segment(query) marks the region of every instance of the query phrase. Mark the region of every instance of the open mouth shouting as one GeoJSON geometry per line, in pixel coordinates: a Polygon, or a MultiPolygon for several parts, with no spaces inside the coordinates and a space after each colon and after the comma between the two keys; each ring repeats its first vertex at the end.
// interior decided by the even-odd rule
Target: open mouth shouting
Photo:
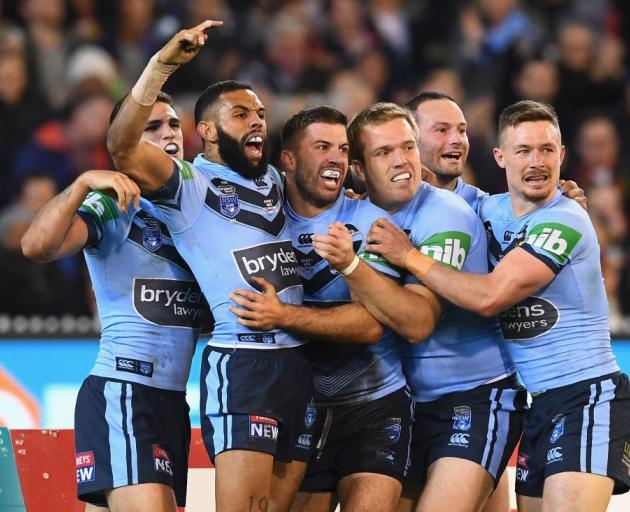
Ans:
{"type": "Polygon", "coordinates": [[[320,176],[326,188],[337,190],[341,184],[340,181],[342,176],[342,172],[337,168],[328,167],[323,169],[320,176]]]}
{"type": "Polygon", "coordinates": [[[263,157],[264,142],[265,140],[263,134],[260,132],[256,132],[249,135],[245,140],[244,144],[246,155],[250,158],[255,159],[259,159],[263,157]]]}

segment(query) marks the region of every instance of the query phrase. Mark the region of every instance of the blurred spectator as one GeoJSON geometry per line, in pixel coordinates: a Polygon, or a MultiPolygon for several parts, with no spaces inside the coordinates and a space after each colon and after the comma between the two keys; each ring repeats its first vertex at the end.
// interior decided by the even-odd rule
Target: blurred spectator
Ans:
{"type": "Polygon", "coordinates": [[[272,25],[267,29],[265,43],[263,60],[254,60],[239,73],[239,78],[245,81],[254,83],[258,87],[263,87],[276,94],[288,94],[305,93],[311,91],[320,92],[324,90],[329,75],[315,63],[309,45],[311,35],[306,24],[302,20],[288,14],[284,14],[273,21],[272,25]]]}
{"type": "Polygon", "coordinates": [[[41,207],[56,195],[57,189],[55,182],[48,176],[42,173],[38,174],[34,173],[24,179],[16,199],[12,204],[0,211],[0,245],[4,248],[13,251],[20,252],[20,239],[41,207]]]}
{"type": "Polygon", "coordinates": [[[616,127],[610,118],[604,115],[596,114],[585,119],[578,128],[576,149],[579,157],[579,163],[572,171],[571,175],[585,190],[589,203],[589,212],[597,231],[601,248],[602,266],[611,314],[611,325],[615,326],[620,322],[623,311],[621,297],[630,294],[630,289],[624,279],[624,271],[628,264],[627,250],[629,246],[628,229],[628,198],[630,194],[627,178],[630,167],[627,162],[622,161],[620,153],[620,138],[616,127]],[[624,209],[624,197],[626,202],[624,209]]]}
{"type": "Polygon", "coordinates": [[[114,57],[118,63],[121,76],[125,84],[129,87],[137,80],[149,59],[178,28],[176,24],[172,25],[161,25],[156,21],[154,0],[118,0],[115,25],[105,38],[104,46],[114,57]]]}
{"type": "Polygon", "coordinates": [[[115,98],[121,98],[127,91],[118,73],[116,63],[110,55],[100,47],[92,45],[87,45],[79,48],[70,57],[67,68],[67,82],[72,96],[96,93],[103,93],[115,98]]]}
{"type": "Polygon", "coordinates": [[[559,88],[559,79],[557,67],[553,62],[542,59],[533,59],[525,62],[515,78],[513,87],[514,91],[513,97],[510,102],[517,101],[523,99],[529,99],[553,105],[555,105],[559,88]]]}
{"type": "Polygon", "coordinates": [[[22,0],[20,7],[26,30],[29,63],[41,92],[46,95],[49,102],[55,108],[62,107],[67,98],[67,92],[65,71],[68,57],[71,51],[72,43],[70,36],[65,32],[64,25],[66,18],[66,5],[64,0],[22,0]]]}
{"type": "Polygon", "coordinates": [[[0,175],[0,205],[5,203],[8,188],[7,177],[10,164],[13,159],[15,149],[29,140],[31,134],[36,127],[51,116],[51,111],[45,99],[34,90],[33,83],[29,82],[23,55],[18,52],[0,54],[0,162],[2,162],[2,171],[0,175]]]}
{"type": "Polygon", "coordinates": [[[15,202],[0,212],[0,288],[0,312],[12,314],[56,314],[90,314],[90,307],[87,292],[87,286],[82,258],[68,258],[44,265],[33,264],[23,256],[20,249],[20,238],[41,206],[55,195],[57,190],[54,180],[42,173],[35,173],[26,177],[20,185],[15,202]]]}
{"type": "Polygon", "coordinates": [[[68,108],[68,113],[66,119],[49,121],[36,130],[30,142],[23,146],[17,151],[12,172],[13,182],[18,181],[34,170],[45,170],[55,181],[60,189],[65,188],[76,176],[79,170],[90,168],[104,169],[111,168],[112,163],[105,145],[105,138],[113,103],[108,95],[101,93],[95,93],[77,97],[68,108]]]}
{"type": "Polygon", "coordinates": [[[608,39],[597,42],[595,33],[589,26],[580,22],[569,22],[562,29],[558,37],[558,44],[560,84],[557,103],[558,113],[564,138],[568,143],[572,143],[579,118],[584,111],[594,109],[611,109],[623,101],[624,89],[622,59],[623,53],[618,40],[608,39]],[[605,56],[603,51],[610,48],[612,54],[605,56]]]}

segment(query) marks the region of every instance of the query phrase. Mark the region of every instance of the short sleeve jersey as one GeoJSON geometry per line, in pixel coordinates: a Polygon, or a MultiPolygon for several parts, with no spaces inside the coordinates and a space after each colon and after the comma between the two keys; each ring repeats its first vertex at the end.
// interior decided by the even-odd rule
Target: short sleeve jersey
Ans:
{"type": "MultiPolygon", "coordinates": [[[[286,207],[292,234],[292,239],[304,288],[304,304],[313,306],[328,307],[350,302],[352,297],[344,278],[313,250],[312,234],[326,234],[329,225],[337,221],[343,223],[352,235],[355,252],[379,272],[392,279],[400,280],[399,271],[383,259],[364,251],[367,240],[367,234],[373,222],[379,218],[389,218],[388,213],[366,200],[355,200],[347,198],[342,191],[336,202],[328,209],[313,217],[308,218],[298,215],[287,203],[286,207]]],[[[351,404],[376,399],[391,393],[405,386],[395,334],[386,329],[380,341],[374,345],[339,343],[324,341],[312,341],[306,348],[313,368],[316,403],[326,406],[351,404]]]]}
{"type": "MultiPolygon", "coordinates": [[[[402,344],[402,355],[403,369],[416,400],[425,402],[435,400],[448,393],[469,390],[483,384],[513,373],[514,369],[502,345],[502,340],[495,321],[451,305],[446,305],[443,314],[431,335],[421,343],[413,345],[406,342],[402,344]]],[[[480,219],[461,198],[449,191],[438,189],[424,182],[412,200],[393,216],[401,228],[408,231],[411,241],[418,250],[444,265],[453,269],[479,273],[487,273],[486,238],[480,219]]],[[[405,280],[409,283],[419,283],[414,276],[409,275],[405,280]]]]}
{"type": "Polygon", "coordinates": [[[283,330],[255,331],[239,324],[236,315],[228,309],[235,304],[227,297],[236,288],[256,290],[252,277],[263,277],[274,286],[281,301],[290,304],[302,304],[303,291],[283,205],[283,184],[279,172],[270,165],[265,175],[253,180],[247,179],[227,166],[211,162],[199,155],[192,164],[174,160],[175,168],[171,179],[152,198],[156,210],[155,214],[168,226],[177,249],[192,270],[211,308],[215,323],[209,345],[234,348],[273,349],[301,345],[303,340],[283,330]]]}
{"type": "Polygon", "coordinates": [[[167,227],[144,211],[131,209],[123,215],[113,200],[99,192],[91,192],[78,211],[88,227],[89,238],[84,252],[95,294],[102,330],[100,347],[92,374],[99,376],[135,382],[162,389],[184,391],[199,330],[207,325],[210,317],[208,306],[188,266],[176,251],[167,227]]]}
{"type": "Polygon", "coordinates": [[[478,214],[480,210],[481,205],[485,199],[489,197],[489,194],[474,186],[466,183],[459,177],[457,179],[456,186],[453,192],[460,197],[478,214]]]}
{"type": "Polygon", "coordinates": [[[608,321],[608,307],[601,270],[599,244],[592,224],[586,212],[573,201],[565,197],[558,191],[552,200],[527,215],[514,218],[509,193],[493,196],[482,204],[481,214],[488,236],[489,264],[493,269],[505,254],[516,247],[520,247],[549,267],[556,276],[551,282],[520,303],[509,308],[498,316],[508,350],[528,390],[536,392],[619,371],[616,361],[611,349],[608,321]]]}

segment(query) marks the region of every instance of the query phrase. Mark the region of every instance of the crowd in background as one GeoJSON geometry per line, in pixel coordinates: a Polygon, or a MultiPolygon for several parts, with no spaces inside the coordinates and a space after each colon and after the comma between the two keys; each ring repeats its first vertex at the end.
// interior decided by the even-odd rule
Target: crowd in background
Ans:
{"type": "Polygon", "coordinates": [[[273,155],[277,158],[279,129],[289,116],[306,105],[330,104],[351,116],[378,99],[403,103],[419,90],[438,90],[454,96],[466,114],[471,148],[465,179],[492,193],[506,191],[505,179],[492,158],[497,112],[516,99],[529,98],[552,104],[557,110],[567,151],[562,177],[576,180],[589,198],[589,212],[598,232],[613,331],[630,333],[630,239],[627,228],[630,217],[630,140],[623,136],[630,130],[630,2],[623,0],[209,0],[1,0],[0,10],[0,312],[15,315],[91,315],[94,308],[81,255],[45,265],[30,264],[20,254],[19,239],[40,206],[69,184],[82,170],[112,167],[104,142],[112,105],[134,83],[150,57],[177,31],[209,19],[223,19],[223,28],[211,30],[202,55],[172,75],[164,89],[174,96],[184,127],[187,160],[202,148],[193,123],[193,105],[198,94],[213,81],[235,78],[251,83],[269,110],[273,155]]]}

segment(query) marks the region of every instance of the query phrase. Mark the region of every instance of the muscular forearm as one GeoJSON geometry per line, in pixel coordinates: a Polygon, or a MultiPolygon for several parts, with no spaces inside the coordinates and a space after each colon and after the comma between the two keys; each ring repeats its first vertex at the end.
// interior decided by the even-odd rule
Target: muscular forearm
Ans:
{"type": "Polygon", "coordinates": [[[107,147],[117,168],[132,178],[144,193],[158,189],[170,176],[172,169],[172,163],[170,157],[157,146],[142,139],[142,135],[153,108],[158,93],[170,74],[176,70],[178,66],[161,64],[156,53],[149,62],[138,81],[123,103],[108,131],[107,140],[107,147]]]}
{"type": "MultiPolygon", "coordinates": [[[[61,193],[46,203],[39,212],[22,238],[21,244],[24,255],[28,258],[37,261],[43,262],[55,259],[72,226],[75,213],[87,195],[90,189],[78,179],[61,193]]],[[[77,244],[76,250],[80,249],[81,245],[77,244]]]]}
{"type": "Polygon", "coordinates": [[[412,342],[419,342],[426,338],[433,330],[441,314],[441,307],[437,301],[426,298],[410,290],[379,274],[365,263],[361,262],[355,270],[346,279],[354,297],[365,306],[368,311],[381,323],[412,342]]]}
{"type": "Polygon", "coordinates": [[[351,303],[329,308],[320,308],[301,306],[297,307],[286,305],[286,313],[283,317],[282,323],[279,327],[309,338],[323,339],[329,341],[351,343],[377,343],[382,335],[383,329],[381,325],[361,304],[351,303]]]}
{"type": "Polygon", "coordinates": [[[483,316],[492,317],[510,305],[501,299],[502,291],[507,283],[503,281],[495,279],[492,274],[478,274],[456,271],[439,264],[434,260],[416,250],[405,260],[406,269],[432,290],[450,302],[460,307],[477,313],[483,316]]]}

